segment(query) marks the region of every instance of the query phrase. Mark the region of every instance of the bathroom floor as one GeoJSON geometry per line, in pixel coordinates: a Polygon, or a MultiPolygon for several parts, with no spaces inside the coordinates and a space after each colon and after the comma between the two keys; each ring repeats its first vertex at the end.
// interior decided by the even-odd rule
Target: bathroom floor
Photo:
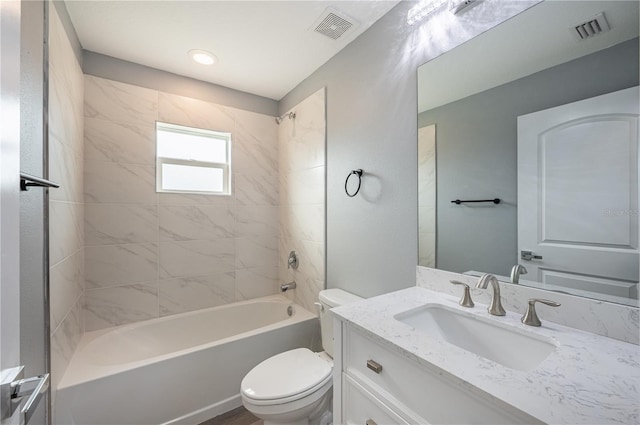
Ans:
{"type": "Polygon", "coordinates": [[[243,407],[240,407],[208,420],[198,425],[262,425],[263,421],[253,415],[243,407]]]}

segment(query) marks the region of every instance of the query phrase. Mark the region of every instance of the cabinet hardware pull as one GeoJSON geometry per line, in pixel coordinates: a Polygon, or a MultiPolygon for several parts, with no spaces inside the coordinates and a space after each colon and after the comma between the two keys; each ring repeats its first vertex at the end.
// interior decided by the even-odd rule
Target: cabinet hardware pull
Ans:
{"type": "Polygon", "coordinates": [[[378,374],[382,371],[382,365],[381,365],[373,360],[369,359],[371,360],[367,360],[367,367],[373,371],[378,374]]]}
{"type": "Polygon", "coordinates": [[[365,425],[377,425],[377,423],[372,419],[367,419],[365,423],[365,425]]]}

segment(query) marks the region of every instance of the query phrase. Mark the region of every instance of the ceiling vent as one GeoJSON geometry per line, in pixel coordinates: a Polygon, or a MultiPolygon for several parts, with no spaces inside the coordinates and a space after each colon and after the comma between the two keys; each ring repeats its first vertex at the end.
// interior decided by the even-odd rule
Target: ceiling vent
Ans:
{"type": "Polygon", "coordinates": [[[594,37],[602,33],[610,30],[610,27],[605,17],[603,12],[586,21],[577,25],[571,29],[578,38],[582,40],[589,39],[594,37]]]}
{"type": "Polygon", "coordinates": [[[351,20],[332,9],[327,9],[323,15],[317,20],[313,27],[315,32],[336,40],[343,36],[348,31],[356,26],[353,20],[351,20]]]}

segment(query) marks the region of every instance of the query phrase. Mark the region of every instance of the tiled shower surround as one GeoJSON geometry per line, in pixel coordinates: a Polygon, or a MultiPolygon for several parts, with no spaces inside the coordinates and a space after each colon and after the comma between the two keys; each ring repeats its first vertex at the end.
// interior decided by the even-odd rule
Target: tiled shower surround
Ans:
{"type": "Polygon", "coordinates": [[[82,316],[84,288],[84,266],[83,145],[83,74],[55,8],[52,4],[49,8],[49,120],[49,158],[50,178],[60,184],[60,188],[50,190],[50,203],[49,207],[50,223],[49,257],[50,265],[50,316],[52,389],[56,388],[66,369],[84,330],[82,316]]]}
{"type": "MultiPolygon", "coordinates": [[[[87,331],[194,310],[277,293],[279,284],[278,270],[279,228],[290,228],[289,221],[300,220],[299,213],[290,214],[287,206],[280,208],[279,178],[278,129],[274,117],[86,75],[84,113],[85,133],[84,172],[86,293],[85,302],[85,325],[87,331]],[[232,192],[231,196],[155,193],[155,125],[157,121],[232,133],[232,192]]],[[[324,93],[319,117],[297,120],[321,125],[324,134],[324,93]]],[[[309,222],[324,240],[324,205],[320,223],[309,222]]],[[[300,293],[315,292],[305,289],[306,282],[299,282],[300,293]]],[[[322,166],[324,166],[324,135],[322,141],[322,166]]],[[[324,256],[321,257],[322,277],[324,272],[324,256]]],[[[322,193],[324,197],[324,174],[322,174],[322,193]]],[[[304,145],[306,141],[297,140],[296,145],[304,145]]],[[[305,248],[291,247],[303,253],[305,248]]]]}
{"type": "Polygon", "coordinates": [[[279,262],[280,269],[279,274],[281,282],[296,281],[297,289],[288,293],[291,298],[312,312],[317,313],[314,303],[318,300],[318,292],[324,288],[325,274],[325,147],[326,134],[325,115],[325,92],[323,88],[286,112],[295,112],[296,116],[295,120],[285,119],[278,127],[280,181],[279,262]],[[297,270],[286,268],[289,252],[295,250],[299,260],[299,266],[297,270]]]}

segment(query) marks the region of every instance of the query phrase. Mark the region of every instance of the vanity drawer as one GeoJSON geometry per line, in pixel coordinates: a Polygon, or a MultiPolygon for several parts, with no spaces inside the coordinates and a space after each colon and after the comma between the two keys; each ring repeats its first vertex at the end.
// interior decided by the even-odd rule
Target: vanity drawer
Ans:
{"type": "Polygon", "coordinates": [[[344,420],[345,424],[350,425],[410,425],[390,408],[347,375],[343,374],[343,391],[344,420]]]}
{"type": "Polygon", "coordinates": [[[415,361],[374,342],[358,331],[347,326],[343,371],[371,392],[408,413],[410,417],[421,417],[432,423],[445,424],[499,424],[540,423],[540,422],[507,404],[488,396],[479,396],[470,392],[455,380],[432,372],[415,361]]]}

